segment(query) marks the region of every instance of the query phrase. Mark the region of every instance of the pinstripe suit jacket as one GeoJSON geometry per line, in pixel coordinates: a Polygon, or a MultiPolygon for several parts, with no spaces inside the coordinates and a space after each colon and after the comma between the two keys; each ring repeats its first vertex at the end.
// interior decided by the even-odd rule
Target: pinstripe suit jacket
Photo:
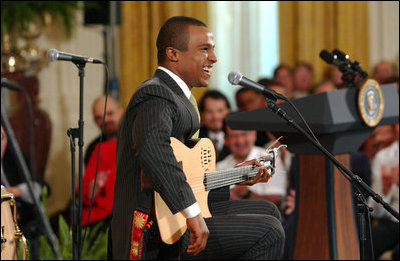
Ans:
{"type": "MultiPolygon", "coordinates": [[[[116,176],[112,220],[111,225],[112,231],[113,259],[129,259],[129,255],[133,214],[138,205],[139,195],[141,191],[141,170],[146,175],[152,186],[160,195],[173,213],[178,212],[193,204],[196,200],[183,172],[177,163],[170,144],[170,137],[174,137],[183,142],[191,137],[199,127],[198,116],[193,106],[178,85],[168,74],[161,70],[156,70],[154,76],[140,85],[132,97],[121,122],[118,137],[116,157],[117,172],[116,176]]],[[[139,199],[143,200],[143,194],[139,199]]]]}

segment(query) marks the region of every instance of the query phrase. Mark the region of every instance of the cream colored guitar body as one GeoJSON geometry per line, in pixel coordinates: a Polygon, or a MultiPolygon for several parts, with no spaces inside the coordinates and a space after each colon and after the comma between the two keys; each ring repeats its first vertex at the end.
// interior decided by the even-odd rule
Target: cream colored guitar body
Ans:
{"type": "MultiPolygon", "coordinates": [[[[189,148],[175,138],[171,138],[171,145],[178,163],[182,162],[181,166],[186,176],[188,182],[194,192],[195,197],[200,208],[202,216],[205,218],[211,216],[208,206],[208,195],[209,191],[206,190],[202,180],[205,173],[215,171],[215,152],[213,144],[209,139],[201,139],[193,148],[189,148]]],[[[186,218],[181,213],[173,214],[157,192],[155,192],[155,210],[162,241],[168,244],[174,244],[184,234],[187,228],[186,225],[186,218]]]]}
{"type": "MultiPolygon", "coordinates": [[[[208,207],[208,194],[210,190],[239,183],[254,178],[258,172],[260,167],[253,165],[249,165],[241,167],[223,170],[215,171],[215,167],[216,157],[213,143],[209,139],[205,138],[200,139],[193,148],[189,148],[178,140],[171,137],[171,146],[177,161],[180,165],[193,192],[201,211],[203,218],[212,217],[208,207]]],[[[177,242],[187,229],[186,224],[186,218],[180,213],[173,215],[159,194],[155,191],[155,211],[161,238],[164,243],[171,244],[177,242]]],[[[286,147],[286,145],[282,145],[277,148],[272,149],[268,148],[265,155],[257,159],[259,163],[266,167],[266,168],[272,176],[275,170],[275,161],[278,150],[282,147],[286,147]]]]}

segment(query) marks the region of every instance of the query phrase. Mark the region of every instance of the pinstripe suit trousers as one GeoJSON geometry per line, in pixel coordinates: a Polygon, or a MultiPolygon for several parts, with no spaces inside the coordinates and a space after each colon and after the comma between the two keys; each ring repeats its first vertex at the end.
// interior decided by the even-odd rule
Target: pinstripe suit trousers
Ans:
{"type": "Polygon", "coordinates": [[[181,239],[181,259],[205,260],[226,259],[253,260],[269,260],[282,259],[285,238],[285,234],[280,221],[280,213],[278,209],[273,203],[263,200],[245,199],[247,200],[233,200],[216,202],[209,206],[213,216],[205,219],[207,225],[210,232],[206,248],[197,256],[190,255],[185,252],[190,242],[190,235],[187,231],[181,239]]]}

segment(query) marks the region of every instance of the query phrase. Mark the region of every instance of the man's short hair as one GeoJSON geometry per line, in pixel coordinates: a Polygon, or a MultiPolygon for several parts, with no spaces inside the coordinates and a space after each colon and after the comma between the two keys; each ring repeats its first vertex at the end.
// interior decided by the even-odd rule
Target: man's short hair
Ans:
{"type": "Polygon", "coordinates": [[[273,74],[275,78],[277,74],[280,69],[286,69],[292,74],[293,74],[293,70],[292,69],[289,65],[285,64],[281,64],[279,65],[278,65],[275,69],[273,73],[273,74]]]}
{"type": "Polygon", "coordinates": [[[219,99],[220,99],[224,100],[228,109],[231,109],[230,104],[226,96],[220,92],[216,90],[209,90],[203,95],[199,103],[199,110],[200,112],[204,112],[205,107],[205,103],[206,99],[210,98],[218,100],[219,99]]]}
{"type": "Polygon", "coordinates": [[[313,68],[311,64],[303,61],[300,61],[296,63],[294,69],[294,73],[296,73],[300,67],[305,67],[312,75],[313,73],[313,68]]]}
{"type": "Polygon", "coordinates": [[[158,64],[162,63],[165,59],[167,47],[172,47],[181,51],[186,51],[187,49],[189,39],[187,31],[189,25],[202,26],[207,27],[207,25],[199,20],[191,17],[181,16],[176,16],[167,20],[161,27],[156,41],[157,51],[158,64]]]}
{"type": "Polygon", "coordinates": [[[261,95],[262,93],[262,92],[252,88],[248,87],[244,87],[240,88],[240,89],[236,91],[235,95],[235,99],[237,100],[239,95],[248,91],[250,91],[258,95],[261,95]]]}

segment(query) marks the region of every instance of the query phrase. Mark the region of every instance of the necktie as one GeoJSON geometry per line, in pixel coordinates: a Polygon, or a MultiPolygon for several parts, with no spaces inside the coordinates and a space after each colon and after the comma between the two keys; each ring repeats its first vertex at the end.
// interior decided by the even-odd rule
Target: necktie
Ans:
{"type": "MultiPolygon", "coordinates": [[[[189,100],[194,107],[198,116],[198,119],[200,123],[200,115],[197,104],[195,97],[192,95],[190,95],[189,100]]],[[[192,137],[192,139],[198,139],[199,135],[199,130],[197,130],[195,134],[192,137]]]]}

